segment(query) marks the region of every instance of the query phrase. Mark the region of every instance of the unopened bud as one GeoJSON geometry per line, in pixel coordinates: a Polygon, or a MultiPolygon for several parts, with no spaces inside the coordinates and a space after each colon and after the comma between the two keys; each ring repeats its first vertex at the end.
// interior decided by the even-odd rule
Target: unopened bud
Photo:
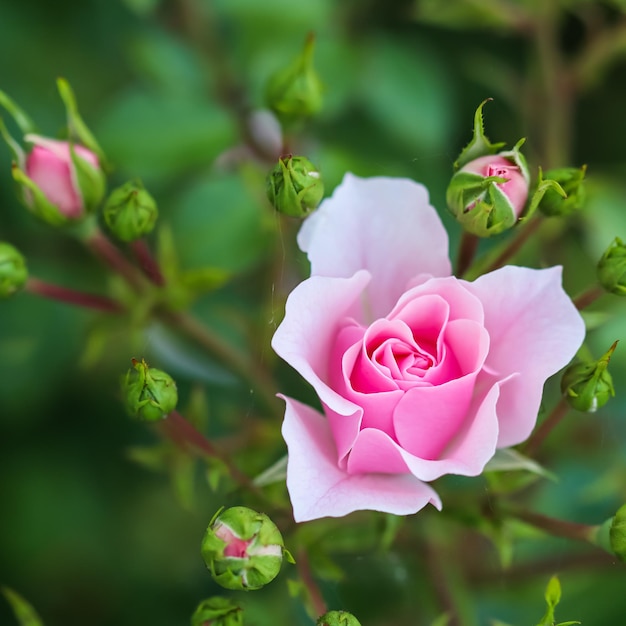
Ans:
{"type": "Polygon", "coordinates": [[[267,515],[242,506],[237,506],[225,510],[219,511],[210,523],[202,540],[201,553],[206,565],[216,582],[227,589],[246,590],[257,590],[273,580],[279,573],[283,557],[284,545],[280,531],[267,515]]]}
{"type": "Polygon", "coordinates": [[[617,512],[612,521],[609,533],[611,549],[616,556],[622,561],[626,561],[626,505],[623,505],[617,512]]]}
{"type": "Polygon", "coordinates": [[[579,168],[560,168],[547,171],[544,175],[544,180],[552,180],[558,183],[562,189],[566,194],[566,198],[553,189],[547,189],[544,194],[539,204],[539,210],[547,216],[567,216],[581,209],[584,205],[586,198],[584,179],[586,171],[586,166],[579,168]]]}
{"type": "Polygon", "coordinates": [[[300,156],[289,156],[280,158],[277,164],[267,177],[267,197],[277,211],[292,217],[302,218],[306,216],[318,206],[324,194],[324,186],[320,173],[307,158],[300,156]]]}
{"type": "Polygon", "coordinates": [[[191,618],[191,626],[243,626],[243,610],[232,601],[222,597],[216,596],[203,600],[197,607],[191,618]]]}
{"type": "Polygon", "coordinates": [[[155,226],[158,215],[158,209],[155,201],[140,181],[130,181],[115,190],[109,195],[103,211],[104,220],[111,232],[121,241],[130,242],[138,239],[151,232],[155,226]]]}
{"type": "Polygon", "coordinates": [[[28,278],[28,272],[25,259],[21,253],[16,248],[10,244],[5,242],[0,242],[0,298],[5,298],[11,296],[22,288],[25,284],[28,278]]]}
{"type": "Polygon", "coordinates": [[[626,296],[626,246],[621,239],[616,237],[604,253],[599,262],[597,268],[597,276],[600,283],[605,290],[616,295],[622,296],[626,296]]]}
{"type": "Polygon", "coordinates": [[[345,611],[329,611],[317,620],[316,626],[361,626],[361,625],[354,615],[345,611]]]}
{"type": "Polygon", "coordinates": [[[266,101],[270,109],[274,111],[283,124],[292,124],[312,116],[322,108],[322,85],[318,75],[313,65],[314,38],[311,34],[307,39],[301,53],[287,66],[279,70],[270,77],[266,86],[266,101]]]}
{"type": "Polygon", "coordinates": [[[178,401],[177,388],[173,379],[166,373],[155,368],[149,368],[145,361],[132,359],[132,367],[127,373],[123,381],[122,390],[125,403],[129,415],[145,421],[156,421],[164,418],[175,409],[178,401]]]}
{"type": "Polygon", "coordinates": [[[575,363],[566,369],[561,381],[561,389],[568,403],[577,410],[585,412],[594,412],[607,403],[609,399],[615,395],[612,378],[608,370],[609,361],[617,345],[616,341],[607,352],[597,361],[575,363]]]}

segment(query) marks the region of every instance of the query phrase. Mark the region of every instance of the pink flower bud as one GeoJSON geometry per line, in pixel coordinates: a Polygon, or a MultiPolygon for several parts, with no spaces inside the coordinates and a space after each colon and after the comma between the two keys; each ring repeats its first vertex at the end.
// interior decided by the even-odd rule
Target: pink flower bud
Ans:
{"type": "MultiPolygon", "coordinates": [[[[26,158],[25,173],[38,187],[50,203],[56,206],[61,214],[70,219],[76,219],[82,217],[86,207],[78,181],[78,176],[72,159],[69,142],[50,139],[34,135],[28,135],[24,138],[33,144],[33,148],[26,158]]],[[[89,150],[79,145],[73,145],[75,156],[85,161],[97,171],[99,171],[99,162],[97,156],[89,150]]]]}
{"type": "MultiPolygon", "coordinates": [[[[467,163],[458,171],[471,173],[486,177],[498,177],[508,179],[504,182],[495,184],[507,197],[516,217],[520,216],[525,206],[528,197],[529,185],[528,179],[521,167],[511,160],[497,154],[479,157],[467,163]]],[[[467,206],[466,210],[471,208],[467,206]]]]}

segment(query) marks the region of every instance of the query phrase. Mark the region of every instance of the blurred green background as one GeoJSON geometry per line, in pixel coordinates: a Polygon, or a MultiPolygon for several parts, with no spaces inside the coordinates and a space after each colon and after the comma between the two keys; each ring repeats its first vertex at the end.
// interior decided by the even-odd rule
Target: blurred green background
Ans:
{"type": "MultiPolygon", "coordinates": [[[[536,266],[564,262],[566,287],[573,296],[593,281],[595,262],[616,234],[626,238],[626,161],[624,157],[626,94],[626,7],[622,1],[440,0],[204,0],[4,0],[0,5],[0,87],[30,113],[44,134],[55,136],[64,125],[64,112],[54,84],[58,75],[67,78],[75,90],[83,116],[116,167],[110,187],[139,176],[158,201],[163,222],[170,227],[184,268],[217,267],[232,275],[227,285],[195,303],[195,315],[242,347],[251,338],[261,364],[273,364],[268,341],[280,317],[284,292],[306,273],[305,263],[280,269],[285,285],[274,282],[281,248],[292,249],[295,227],[281,227],[263,197],[264,164],[246,163],[228,169],[224,154],[242,141],[238,107],[262,108],[265,79],[299,51],[308,32],[316,34],[316,65],[325,86],[325,109],[294,138],[295,146],[321,168],[329,193],[345,174],[407,176],[426,184],[450,232],[453,252],[459,240],[458,228],[445,212],[445,191],[454,159],[470,137],[474,109],[486,96],[495,98],[485,109],[487,135],[512,145],[524,135],[531,168],[588,164],[589,204],[585,212],[565,222],[548,219],[518,261],[536,266]]],[[[154,325],[143,333],[96,315],[26,294],[0,304],[0,582],[18,590],[37,607],[47,626],[186,624],[196,603],[216,590],[199,556],[199,541],[210,516],[222,504],[200,480],[194,504],[182,507],[165,474],[151,473],[128,458],[128,448],[154,441],[151,434],[125,417],[118,396],[118,381],[132,357],[145,356],[177,377],[184,403],[199,389],[206,393],[212,429],[228,433],[254,403],[228,373],[154,325]]],[[[467,626],[487,624],[494,617],[518,626],[535,623],[543,612],[542,591],[550,575],[558,571],[565,591],[559,618],[580,620],[587,626],[624,623],[626,570],[598,553],[563,540],[523,540],[510,572],[499,569],[496,552],[475,535],[469,536],[465,554],[443,553],[460,567],[467,626]]],[[[626,500],[626,352],[619,347],[612,361],[617,397],[596,416],[573,415],[548,441],[541,458],[561,479],[535,487],[531,494],[535,510],[583,523],[600,523],[626,500]]],[[[355,548],[336,558],[347,574],[343,581],[324,584],[332,607],[352,609],[365,625],[428,625],[436,614],[423,555],[397,547],[385,552],[355,548]]],[[[102,268],[73,240],[38,222],[19,206],[13,192],[9,151],[0,146],[0,238],[21,248],[34,276],[98,293],[113,287],[102,268]]],[[[289,568],[272,587],[244,598],[252,624],[310,624],[302,609],[285,592],[289,568]]],[[[626,332],[624,304],[607,296],[591,309],[589,346],[597,357],[626,332]]],[[[259,470],[285,452],[277,441],[256,463],[259,470]]],[[[484,490],[483,481],[451,481],[449,490],[484,490]]],[[[15,623],[7,606],[0,601],[0,625],[15,623]]],[[[280,369],[281,380],[297,386],[296,377],[280,369]]],[[[420,528],[420,514],[405,523],[420,528]]],[[[281,415],[267,428],[278,432],[281,415]]]]}

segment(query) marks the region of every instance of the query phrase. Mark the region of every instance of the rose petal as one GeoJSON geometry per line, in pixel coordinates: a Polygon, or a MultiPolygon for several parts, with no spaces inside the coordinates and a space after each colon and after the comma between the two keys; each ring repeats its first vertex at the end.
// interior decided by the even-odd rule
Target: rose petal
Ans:
{"type": "Polygon", "coordinates": [[[311,261],[312,275],[347,277],[362,269],[368,270],[373,278],[368,290],[368,302],[372,320],[385,315],[393,306],[405,290],[410,280],[419,274],[429,274],[433,276],[450,276],[451,269],[448,253],[448,237],[436,210],[429,204],[427,188],[408,179],[376,178],[363,179],[347,174],[332,196],[324,201],[316,212],[305,221],[298,236],[298,242],[311,261]]]}
{"type": "Polygon", "coordinates": [[[286,402],[286,412],[282,431],[289,450],[287,474],[287,483],[296,522],[301,522],[324,517],[340,517],[357,510],[375,510],[400,515],[413,514],[430,503],[440,510],[441,506],[440,499],[432,488],[410,475],[348,474],[337,467],[333,440],[326,419],[316,411],[290,398],[284,398],[286,402]]]}
{"type": "Polygon", "coordinates": [[[500,374],[500,379],[515,373],[521,374],[502,386],[500,399],[498,403],[499,429],[498,447],[506,447],[518,444],[527,438],[535,425],[541,400],[544,382],[568,363],[576,353],[584,338],[585,332],[584,322],[561,285],[561,267],[539,270],[508,266],[482,276],[466,286],[483,301],[485,312],[485,324],[491,339],[491,347],[486,362],[487,368],[500,374]]]}

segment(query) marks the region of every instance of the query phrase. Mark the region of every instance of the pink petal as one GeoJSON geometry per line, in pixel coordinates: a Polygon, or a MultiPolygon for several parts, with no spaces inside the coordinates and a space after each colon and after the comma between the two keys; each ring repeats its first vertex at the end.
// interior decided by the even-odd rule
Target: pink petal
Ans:
{"type": "Polygon", "coordinates": [[[357,510],[375,510],[400,515],[413,514],[429,503],[440,509],[442,503],[432,488],[410,475],[348,474],[338,468],[333,440],[326,419],[320,414],[309,407],[289,398],[284,398],[286,402],[286,412],[282,431],[289,450],[287,474],[287,485],[294,510],[294,519],[299,522],[325,517],[340,517],[357,510]]]}
{"type": "Polygon", "coordinates": [[[485,311],[485,325],[492,341],[486,364],[487,369],[498,373],[500,378],[519,373],[501,388],[501,396],[497,406],[500,432],[497,447],[506,447],[518,444],[527,438],[535,425],[545,380],[568,364],[577,351],[585,336],[585,328],[582,318],[563,289],[561,283],[561,267],[540,270],[508,266],[479,278],[466,286],[482,300],[485,311]]]}
{"type": "Polygon", "coordinates": [[[363,179],[347,174],[332,196],[324,201],[318,210],[305,221],[298,237],[299,245],[308,255],[312,268],[312,275],[347,277],[362,269],[368,270],[373,278],[368,290],[368,306],[371,317],[370,321],[387,313],[406,289],[410,280],[421,273],[435,276],[450,276],[451,270],[448,254],[448,238],[437,212],[429,203],[427,190],[423,186],[408,179],[378,178],[363,179]]]}

